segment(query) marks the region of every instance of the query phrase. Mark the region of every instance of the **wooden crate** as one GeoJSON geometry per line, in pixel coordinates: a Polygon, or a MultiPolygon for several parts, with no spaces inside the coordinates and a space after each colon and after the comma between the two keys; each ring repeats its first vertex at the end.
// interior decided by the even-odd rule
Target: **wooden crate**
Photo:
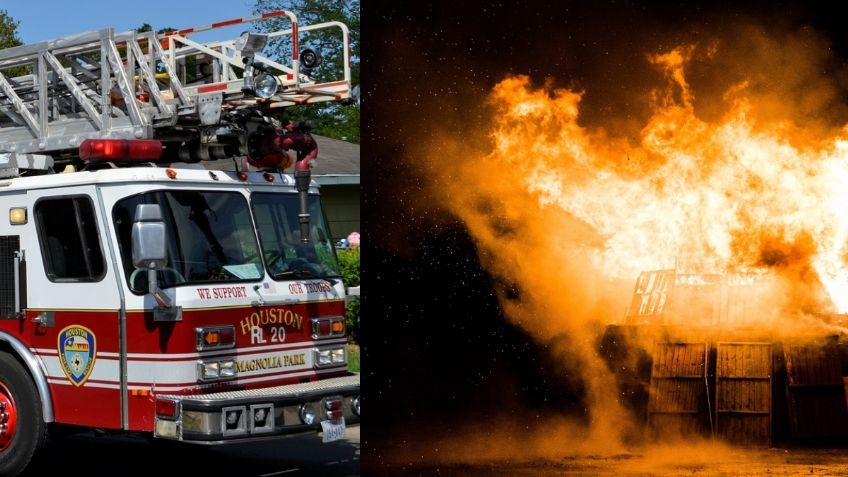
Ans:
{"type": "Polygon", "coordinates": [[[846,406],[845,390],[842,374],[842,361],[836,346],[816,345],[785,345],[784,350],[787,375],[787,396],[790,426],[793,438],[848,438],[848,410],[846,406]]]}
{"type": "Polygon", "coordinates": [[[772,348],[770,343],[736,343],[718,342],[716,348],[716,375],[715,422],[717,435],[732,444],[746,446],[771,446],[772,396],[772,348]]]}
{"type": "Polygon", "coordinates": [[[706,400],[705,392],[707,348],[706,343],[655,343],[648,406],[648,430],[654,439],[673,439],[703,432],[703,418],[706,400]]]}

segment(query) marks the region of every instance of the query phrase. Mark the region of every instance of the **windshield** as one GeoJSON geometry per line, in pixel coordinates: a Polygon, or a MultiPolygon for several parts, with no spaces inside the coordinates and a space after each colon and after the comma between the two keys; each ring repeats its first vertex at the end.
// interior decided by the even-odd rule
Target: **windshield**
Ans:
{"type": "Polygon", "coordinates": [[[164,288],[176,285],[206,283],[220,281],[254,281],[262,278],[264,274],[247,202],[241,194],[233,192],[179,191],[156,191],[130,197],[118,202],[113,209],[113,218],[119,239],[125,274],[130,288],[134,292],[145,293],[148,287],[146,270],[136,269],[132,263],[131,232],[137,204],[160,204],[166,228],[168,263],[158,274],[159,285],[164,288]]]}
{"type": "Polygon", "coordinates": [[[293,194],[265,193],[253,193],[252,203],[263,255],[269,275],[276,280],[296,278],[328,278],[340,276],[338,262],[318,195],[309,195],[308,200],[310,219],[310,243],[302,244],[298,219],[299,211],[299,197],[293,194]]]}
{"type": "Polygon", "coordinates": [[[148,292],[147,271],[135,268],[132,262],[132,226],[137,204],[160,204],[166,228],[168,263],[158,274],[159,287],[165,288],[177,285],[201,284],[219,281],[255,281],[264,277],[262,258],[269,275],[276,280],[340,277],[339,266],[319,198],[315,195],[308,198],[310,217],[310,243],[304,244],[300,240],[299,199],[296,194],[266,193],[253,193],[252,200],[254,220],[244,196],[237,192],[181,191],[155,191],[128,197],[118,202],[113,209],[113,216],[127,282],[134,293],[148,292]],[[258,230],[262,253],[253,230],[254,221],[258,230]]]}

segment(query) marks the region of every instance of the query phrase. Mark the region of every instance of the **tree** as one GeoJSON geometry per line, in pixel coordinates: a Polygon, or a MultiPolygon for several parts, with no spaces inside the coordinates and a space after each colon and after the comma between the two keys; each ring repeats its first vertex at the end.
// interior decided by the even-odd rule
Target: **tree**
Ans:
{"type": "Polygon", "coordinates": [[[17,33],[17,29],[19,22],[15,20],[8,14],[6,10],[0,10],[0,49],[10,48],[8,47],[18,46],[23,44],[17,33]]]}
{"type": "MultiPolygon", "coordinates": [[[[352,247],[347,249],[338,249],[337,252],[338,259],[341,270],[342,280],[346,288],[361,286],[360,277],[360,251],[359,247],[352,247]]],[[[346,327],[348,331],[348,336],[351,341],[355,343],[359,343],[361,327],[360,326],[360,298],[358,296],[346,305],[346,327]]]]}
{"type": "MultiPolygon", "coordinates": [[[[22,45],[23,43],[18,36],[17,32],[17,28],[20,22],[15,20],[8,14],[6,10],[0,10],[0,49],[3,49],[12,47],[22,45]]],[[[32,68],[28,66],[21,66],[2,70],[3,75],[10,78],[30,74],[32,68]]]]}
{"type": "MultiPolygon", "coordinates": [[[[338,21],[347,25],[350,31],[350,57],[352,86],[358,86],[360,82],[360,0],[256,0],[254,13],[264,13],[276,10],[289,10],[297,16],[299,25],[305,26],[332,21],[338,21]]],[[[349,104],[331,103],[302,106],[293,106],[287,109],[287,118],[295,122],[308,120],[314,124],[316,134],[357,143],[360,137],[359,126],[359,105],[357,101],[349,104]]],[[[315,32],[304,32],[299,37],[301,51],[308,48],[318,51],[322,58],[322,63],[311,72],[310,76],[319,81],[326,81],[343,77],[343,47],[338,29],[328,29],[315,32]]],[[[291,44],[290,37],[285,37],[280,41],[273,41],[269,48],[273,53],[274,59],[285,64],[285,58],[291,58],[291,44]]],[[[284,30],[290,28],[288,17],[278,17],[262,22],[260,28],[264,31],[284,30]]]]}

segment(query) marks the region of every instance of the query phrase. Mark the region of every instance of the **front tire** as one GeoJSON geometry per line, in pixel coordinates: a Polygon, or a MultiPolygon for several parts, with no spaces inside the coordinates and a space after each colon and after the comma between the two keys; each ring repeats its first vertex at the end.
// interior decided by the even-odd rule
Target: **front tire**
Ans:
{"type": "Polygon", "coordinates": [[[44,421],[40,398],[34,383],[26,370],[14,357],[7,353],[0,352],[0,475],[13,477],[17,475],[27,468],[36,452],[42,448],[46,442],[47,426],[44,421]]]}

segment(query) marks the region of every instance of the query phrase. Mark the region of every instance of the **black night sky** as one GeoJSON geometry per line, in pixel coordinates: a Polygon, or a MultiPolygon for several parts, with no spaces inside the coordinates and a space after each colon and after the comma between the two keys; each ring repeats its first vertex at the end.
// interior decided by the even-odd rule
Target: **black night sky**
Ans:
{"type": "MultiPolygon", "coordinates": [[[[715,3],[607,1],[603,2],[536,2],[530,1],[476,2],[423,2],[367,1],[363,10],[364,66],[362,135],[364,238],[362,280],[365,285],[363,308],[363,372],[369,412],[363,431],[363,469],[379,467],[388,452],[448,432],[459,423],[473,422],[515,408],[539,410],[578,408],[579,391],[523,332],[504,321],[497,304],[496,286],[479,264],[473,243],[460,223],[420,198],[422,179],[409,171],[414,147],[428,140],[436,150],[444,130],[479,141],[482,132],[474,126],[486,117],[485,98],[493,86],[509,74],[525,74],[540,83],[548,79],[559,85],[585,89],[586,123],[601,121],[619,128],[624,135],[644,118],[633,100],[633,90],[649,91],[651,74],[642,49],[663,50],[683,40],[696,40],[723,30],[732,19],[751,19],[791,31],[809,27],[832,40],[833,59],[823,66],[842,89],[842,104],[833,108],[834,120],[848,124],[848,17],[835,2],[723,2],[715,3]]],[[[509,170],[504,170],[503,181],[512,180],[509,170]]],[[[451,157],[445,157],[444,167],[451,167],[451,157]]]]}

